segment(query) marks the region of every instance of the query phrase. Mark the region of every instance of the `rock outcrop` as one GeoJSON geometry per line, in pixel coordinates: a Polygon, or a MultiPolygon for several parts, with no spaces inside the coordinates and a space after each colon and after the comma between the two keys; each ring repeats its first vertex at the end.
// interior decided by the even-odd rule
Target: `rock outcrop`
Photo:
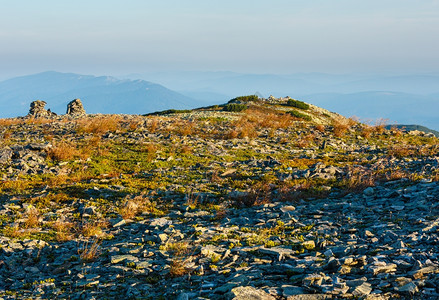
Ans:
{"type": "Polygon", "coordinates": [[[80,99],[73,99],[67,106],[67,110],[66,114],[70,116],[76,117],[85,116],[86,114],[85,110],[82,103],[80,99]]]}
{"type": "Polygon", "coordinates": [[[40,118],[45,118],[54,116],[57,115],[49,110],[51,109],[46,110],[45,107],[46,103],[45,101],[37,100],[35,101],[34,101],[30,104],[30,108],[29,112],[27,116],[29,117],[40,118]]]}

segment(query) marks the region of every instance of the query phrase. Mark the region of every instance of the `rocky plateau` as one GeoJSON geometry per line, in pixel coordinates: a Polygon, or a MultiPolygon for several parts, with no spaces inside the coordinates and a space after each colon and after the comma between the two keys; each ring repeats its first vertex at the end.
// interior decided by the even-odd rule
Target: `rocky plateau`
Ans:
{"type": "Polygon", "coordinates": [[[45,101],[34,102],[26,118],[0,119],[0,299],[289,299],[439,299],[439,144],[434,135],[394,128],[386,131],[383,124],[368,125],[290,98],[250,99],[241,96],[226,104],[188,111],[170,111],[147,116],[133,115],[87,115],[79,98],[70,103],[66,115],[58,116],[44,109],[45,101]]]}

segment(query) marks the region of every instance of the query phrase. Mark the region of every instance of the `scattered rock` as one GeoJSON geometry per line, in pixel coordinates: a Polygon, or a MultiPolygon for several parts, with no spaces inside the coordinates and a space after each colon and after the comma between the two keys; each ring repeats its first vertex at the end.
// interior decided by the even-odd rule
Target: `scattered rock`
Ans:
{"type": "MultiPolygon", "coordinates": [[[[4,146],[0,151],[2,175],[0,258],[0,298],[34,298],[111,299],[119,297],[130,299],[300,299],[394,299],[438,299],[439,266],[438,208],[439,184],[432,180],[439,169],[439,155],[421,143],[412,146],[421,154],[400,158],[390,155],[386,143],[392,143],[391,135],[374,133],[374,139],[367,139],[355,128],[346,133],[347,137],[334,138],[329,132],[333,129],[329,123],[317,130],[314,125],[272,130],[259,129],[256,137],[225,139],[217,136],[229,130],[224,120],[239,120],[239,114],[216,115],[203,110],[184,115],[154,117],[157,129],[149,117],[136,117],[136,123],[130,124],[135,116],[117,116],[126,127],[97,135],[75,131],[78,122],[67,117],[52,118],[50,122],[31,122],[27,119],[8,120],[2,125],[4,146]],[[95,141],[106,162],[93,155],[86,159],[81,155],[59,162],[51,158],[60,145],[76,145],[95,141]],[[343,180],[354,183],[384,169],[390,177],[395,170],[425,178],[416,182],[398,173],[398,179],[378,182],[363,191],[355,186],[347,192],[337,185],[343,180]],[[196,123],[196,128],[204,133],[182,134],[179,121],[183,125],[196,123]],[[303,137],[311,138],[296,147],[294,143],[303,137]],[[112,165],[120,163],[122,168],[111,171],[112,165]],[[209,136],[209,130],[215,131],[215,139],[209,136]],[[318,149],[325,140],[325,152],[318,149]],[[126,211],[134,213],[128,220],[126,211]],[[117,144],[117,152],[109,146],[117,144]]],[[[102,117],[82,115],[80,107],[72,104],[68,114],[84,116],[84,123],[102,117]]],[[[32,107],[36,115],[44,114],[44,102],[32,107]]]]}

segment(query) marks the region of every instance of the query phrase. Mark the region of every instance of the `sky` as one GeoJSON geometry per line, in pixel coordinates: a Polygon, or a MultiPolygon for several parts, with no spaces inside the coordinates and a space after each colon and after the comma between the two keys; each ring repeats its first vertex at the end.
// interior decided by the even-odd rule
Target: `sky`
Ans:
{"type": "Polygon", "coordinates": [[[347,73],[352,72],[422,73],[437,72],[439,68],[439,0],[200,0],[104,0],[77,0],[73,1],[51,0],[0,0],[0,78],[22,75],[50,70],[100,75],[119,75],[138,72],[187,70],[192,71],[230,71],[246,73],[272,73],[281,74],[303,72],[347,73]]]}

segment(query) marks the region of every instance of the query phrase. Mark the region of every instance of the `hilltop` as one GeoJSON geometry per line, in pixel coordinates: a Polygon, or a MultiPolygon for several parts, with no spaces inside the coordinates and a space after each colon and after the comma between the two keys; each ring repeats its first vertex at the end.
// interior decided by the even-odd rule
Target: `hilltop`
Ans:
{"type": "Polygon", "coordinates": [[[438,238],[439,150],[438,139],[432,134],[395,128],[386,129],[384,124],[368,125],[304,102],[289,98],[258,99],[254,96],[236,97],[225,104],[190,110],[168,110],[149,115],[103,115],[35,117],[1,119],[0,184],[0,297],[7,299],[19,298],[178,299],[326,299],[332,298],[403,299],[433,299],[439,297],[438,238]]]}
{"type": "Polygon", "coordinates": [[[216,99],[217,103],[226,101],[235,95],[259,92],[266,97],[271,94],[277,97],[293,94],[300,99],[349,117],[356,116],[362,120],[374,120],[378,118],[388,119],[389,124],[420,124],[436,130],[439,130],[439,124],[435,113],[438,109],[439,99],[438,74],[409,74],[396,76],[380,74],[334,74],[316,73],[274,74],[244,74],[229,72],[155,72],[157,73],[135,74],[128,77],[134,79],[143,78],[148,80],[153,79],[169,88],[188,96],[199,100],[216,99]]]}

